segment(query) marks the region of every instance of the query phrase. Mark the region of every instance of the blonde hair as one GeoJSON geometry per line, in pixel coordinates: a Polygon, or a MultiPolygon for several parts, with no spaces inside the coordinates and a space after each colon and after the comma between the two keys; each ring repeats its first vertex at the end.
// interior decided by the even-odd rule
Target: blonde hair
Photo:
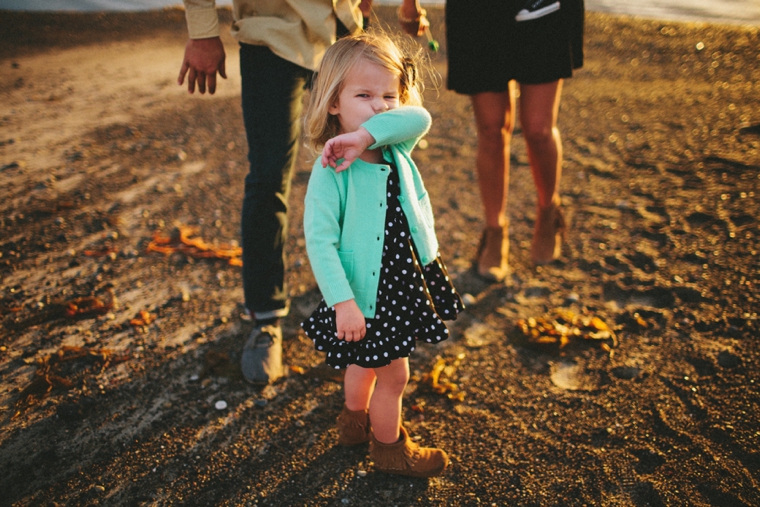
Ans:
{"type": "Polygon", "coordinates": [[[341,38],[328,48],[314,77],[310,96],[304,120],[304,134],[309,145],[318,150],[330,139],[340,133],[340,125],[337,117],[329,113],[329,108],[335,104],[342,89],[345,79],[355,64],[361,59],[380,65],[400,77],[399,101],[400,105],[422,105],[422,94],[424,87],[420,74],[425,52],[419,46],[414,52],[404,48],[402,43],[395,41],[386,33],[379,29],[341,38]]]}

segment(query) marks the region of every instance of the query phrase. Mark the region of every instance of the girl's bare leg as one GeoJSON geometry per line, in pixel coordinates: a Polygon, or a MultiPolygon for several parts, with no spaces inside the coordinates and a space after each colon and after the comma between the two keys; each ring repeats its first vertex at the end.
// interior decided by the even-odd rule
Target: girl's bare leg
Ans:
{"type": "Polygon", "coordinates": [[[389,365],[374,369],[377,379],[374,391],[371,397],[369,408],[370,419],[374,436],[377,441],[387,444],[396,443],[400,437],[402,402],[403,393],[409,379],[409,367],[408,358],[400,358],[392,361],[389,365]]]}
{"type": "Polygon", "coordinates": [[[344,393],[346,401],[345,403],[347,408],[352,411],[356,411],[367,410],[373,393],[376,378],[375,371],[370,368],[365,368],[355,365],[349,365],[344,376],[344,393]]]}

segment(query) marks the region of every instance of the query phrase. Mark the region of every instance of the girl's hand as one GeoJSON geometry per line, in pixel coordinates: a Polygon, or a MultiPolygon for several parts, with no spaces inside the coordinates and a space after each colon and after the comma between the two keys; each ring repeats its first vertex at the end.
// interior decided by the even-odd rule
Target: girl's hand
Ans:
{"type": "Polygon", "coordinates": [[[340,172],[346,169],[370,146],[376,141],[365,128],[361,127],[357,131],[349,133],[341,134],[329,140],[325,145],[322,152],[321,162],[323,167],[327,167],[328,164],[336,169],[336,172],[340,172]],[[337,162],[342,159],[344,160],[338,167],[337,162]]]}
{"type": "Polygon", "coordinates": [[[336,313],[337,338],[350,342],[354,341],[358,341],[364,338],[366,333],[366,326],[365,319],[354,298],[337,304],[334,306],[336,313]]]}

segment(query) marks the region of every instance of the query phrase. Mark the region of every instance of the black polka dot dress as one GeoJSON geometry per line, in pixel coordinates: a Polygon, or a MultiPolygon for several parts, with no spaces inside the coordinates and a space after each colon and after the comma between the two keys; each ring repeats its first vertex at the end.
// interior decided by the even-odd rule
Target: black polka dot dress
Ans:
{"type": "Polygon", "coordinates": [[[316,349],[326,353],[326,363],[334,368],[343,369],[352,363],[369,369],[384,366],[395,359],[409,356],[419,340],[429,343],[438,343],[450,336],[443,320],[454,320],[463,307],[461,299],[451,283],[446,267],[440,255],[431,263],[421,267],[412,241],[408,223],[399,202],[399,181],[397,171],[392,166],[387,184],[388,188],[385,236],[375,318],[366,319],[366,337],[358,342],[348,342],[337,338],[335,310],[322,301],[310,317],[301,324],[306,334],[313,341],[316,349]]]}

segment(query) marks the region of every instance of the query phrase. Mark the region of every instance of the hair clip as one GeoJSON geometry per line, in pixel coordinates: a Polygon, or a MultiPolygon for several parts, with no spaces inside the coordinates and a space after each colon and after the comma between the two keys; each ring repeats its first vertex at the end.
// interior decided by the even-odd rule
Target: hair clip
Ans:
{"type": "Polygon", "coordinates": [[[407,57],[402,57],[402,64],[404,72],[407,78],[408,84],[409,87],[413,86],[417,78],[417,71],[416,66],[414,62],[411,58],[407,57]]]}

